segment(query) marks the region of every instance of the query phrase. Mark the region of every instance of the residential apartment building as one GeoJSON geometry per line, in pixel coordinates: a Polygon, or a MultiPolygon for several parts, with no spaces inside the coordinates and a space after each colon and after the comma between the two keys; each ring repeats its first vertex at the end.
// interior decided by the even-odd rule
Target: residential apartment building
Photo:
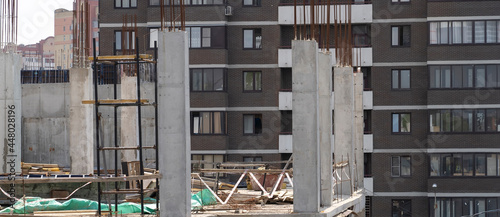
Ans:
{"type": "Polygon", "coordinates": [[[55,15],[54,19],[55,26],[54,30],[55,46],[55,60],[56,68],[61,69],[68,69],[72,67],[72,62],[73,54],[72,56],[73,40],[73,11],[65,9],[58,9],[54,11],[55,15]]]}
{"type": "MultiPolygon", "coordinates": [[[[352,8],[353,41],[356,52],[361,51],[361,62],[354,67],[360,67],[364,74],[365,142],[365,185],[367,196],[367,216],[460,216],[498,209],[500,201],[500,136],[499,131],[500,97],[500,21],[498,1],[432,0],[381,0],[377,1],[356,1],[352,8]]],[[[288,159],[292,152],[291,116],[291,41],[294,37],[293,24],[293,0],[189,0],[186,7],[187,29],[190,39],[192,159],[196,160],[215,161],[263,161],[288,159]]],[[[121,42],[128,34],[122,32],[122,16],[137,14],[139,29],[135,34],[140,38],[139,49],[141,53],[153,53],[152,49],[160,23],[159,0],[117,0],[113,1],[100,1],[100,53],[104,55],[119,54],[123,48],[121,42]]],[[[498,216],[493,212],[481,216],[498,216]]]]}
{"type": "Polygon", "coordinates": [[[50,36],[45,39],[40,41],[39,43],[27,45],[17,45],[17,52],[21,54],[23,58],[23,65],[22,70],[38,70],[42,69],[49,70],[54,69],[54,58],[55,53],[54,42],[54,37],[50,36]]]}

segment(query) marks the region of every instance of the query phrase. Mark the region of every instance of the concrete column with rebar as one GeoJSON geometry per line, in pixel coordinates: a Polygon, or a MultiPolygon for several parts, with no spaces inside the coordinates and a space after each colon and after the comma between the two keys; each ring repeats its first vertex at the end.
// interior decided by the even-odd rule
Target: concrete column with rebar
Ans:
{"type": "Polygon", "coordinates": [[[293,84],[292,88],[293,96],[292,102],[293,134],[293,154],[294,160],[293,164],[294,170],[294,212],[299,213],[318,213],[320,209],[320,178],[321,180],[320,168],[319,120],[318,122],[319,111],[318,72],[318,44],[313,40],[308,41],[296,40],[292,42],[292,80],[293,84]]]}
{"type": "Polygon", "coordinates": [[[158,33],[158,95],[159,117],[159,169],[162,176],[160,180],[160,216],[163,217],[171,216],[182,217],[190,216],[191,205],[190,184],[191,173],[190,160],[190,153],[191,149],[190,138],[190,125],[189,68],[189,54],[187,33],[183,31],[173,32],[169,32],[163,31],[158,33]]]}
{"type": "Polygon", "coordinates": [[[88,68],[72,68],[70,71],[70,124],[70,147],[71,169],[71,174],[93,174],[94,168],[94,154],[95,150],[94,143],[94,116],[93,105],[83,105],[81,100],[88,100],[93,99],[93,72],[88,68]]]}
{"type": "Polygon", "coordinates": [[[332,146],[332,108],[331,104],[332,92],[332,55],[329,53],[324,53],[319,53],[318,78],[319,100],[319,112],[320,146],[321,177],[321,207],[328,207],[332,205],[333,199],[333,178],[332,173],[333,169],[332,164],[333,159],[332,158],[333,153],[332,146]]]}
{"type": "Polygon", "coordinates": [[[337,173],[341,176],[341,180],[337,180],[337,184],[336,189],[340,189],[335,193],[343,199],[348,198],[352,195],[353,191],[352,180],[353,176],[352,167],[353,163],[354,137],[354,86],[353,69],[350,67],[334,67],[334,116],[334,160],[336,164],[343,162],[347,162],[349,163],[348,167],[344,168],[344,171],[340,171],[337,173]]]}
{"type": "Polygon", "coordinates": [[[354,141],[354,154],[356,167],[355,169],[356,179],[356,188],[359,189],[364,188],[364,153],[363,149],[364,145],[364,121],[363,98],[363,73],[354,73],[354,113],[355,119],[354,130],[355,134],[354,141]]]}
{"type": "Polygon", "coordinates": [[[0,161],[0,172],[13,175],[21,173],[21,153],[22,133],[21,129],[22,111],[21,107],[22,99],[21,77],[19,74],[22,67],[22,58],[20,55],[11,53],[0,53],[0,124],[0,138],[2,142],[2,157],[0,161]]]}

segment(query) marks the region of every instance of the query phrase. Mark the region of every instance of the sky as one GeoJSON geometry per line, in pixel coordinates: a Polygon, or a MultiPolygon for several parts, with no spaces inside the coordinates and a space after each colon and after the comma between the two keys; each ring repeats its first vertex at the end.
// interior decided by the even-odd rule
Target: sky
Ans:
{"type": "Polygon", "coordinates": [[[19,7],[18,16],[18,44],[32,44],[37,43],[41,40],[54,35],[54,10],[61,8],[72,10],[73,4],[73,0],[18,0],[19,7]]]}

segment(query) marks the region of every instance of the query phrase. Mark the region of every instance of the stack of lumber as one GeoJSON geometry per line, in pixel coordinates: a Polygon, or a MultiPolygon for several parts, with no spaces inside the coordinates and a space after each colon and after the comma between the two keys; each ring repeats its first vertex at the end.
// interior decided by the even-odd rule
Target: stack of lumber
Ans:
{"type": "Polygon", "coordinates": [[[26,163],[22,162],[21,165],[23,175],[43,175],[47,176],[54,175],[59,175],[70,174],[67,172],[63,172],[61,168],[60,168],[58,164],[50,164],[30,163],[26,163]]]}

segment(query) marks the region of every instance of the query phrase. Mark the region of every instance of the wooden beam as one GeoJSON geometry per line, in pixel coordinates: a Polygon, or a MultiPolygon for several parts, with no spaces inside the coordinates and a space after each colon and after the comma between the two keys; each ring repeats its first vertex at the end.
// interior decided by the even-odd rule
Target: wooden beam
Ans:
{"type": "MultiPolygon", "coordinates": [[[[99,100],[97,101],[101,104],[115,104],[119,105],[120,104],[137,103],[137,99],[106,99],[104,100],[99,100]]],[[[95,104],[95,100],[84,100],[83,99],[82,104],[95,104]]],[[[141,102],[142,104],[149,103],[149,100],[147,99],[141,99],[141,102]]]]}
{"type": "MultiPolygon", "coordinates": [[[[97,61],[120,61],[135,60],[136,56],[137,55],[117,55],[113,56],[99,56],[97,57],[97,61]]],[[[144,60],[150,60],[152,59],[152,55],[146,54],[140,54],[139,57],[139,59],[144,60]]],[[[92,61],[95,59],[93,57],[89,57],[89,60],[92,61]]]]}
{"type": "Polygon", "coordinates": [[[84,177],[70,178],[66,177],[58,178],[53,177],[41,178],[33,178],[23,179],[17,176],[15,180],[10,180],[6,179],[0,180],[0,184],[20,184],[24,183],[25,184],[48,183],[78,183],[93,182],[97,183],[104,182],[123,182],[140,180],[153,179],[161,178],[163,176],[160,174],[153,174],[151,175],[142,175],[144,176],[139,175],[135,176],[119,177],[88,177],[82,178],[84,177]]]}

